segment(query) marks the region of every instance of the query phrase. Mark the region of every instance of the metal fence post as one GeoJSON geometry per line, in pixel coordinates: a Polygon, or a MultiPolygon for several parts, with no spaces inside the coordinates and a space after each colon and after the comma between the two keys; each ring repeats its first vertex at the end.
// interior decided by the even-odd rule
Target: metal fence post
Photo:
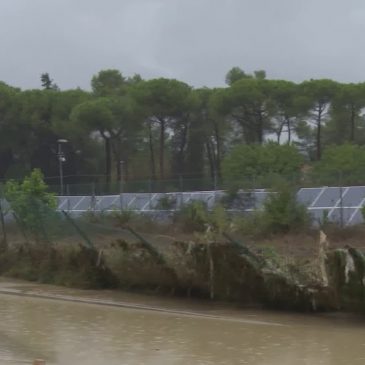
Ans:
{"type": "Polygon", "coordinates": [[[179,209],[182,209],[183,205],[183,188],[184,190],[183,178],[181,174],[179,176],[179,180],[180,200],[179,209]]]}
{"type": "Polygon", "coordinates": [[[214,172],[214,182],[213,180],[214,186],[214,205],[216,205],[216,193],[218,186],[218,181],[217,170],[215,167],[214,172]]]}
{"type": "Polygon", "coordinates": [[[120,161],[120,184],[119,188],[120,200],[120,207],[121,213],[123,210],[123,188],[124,190],[123,181],[123,173],[124,161],[120,161]]]}
{"type": "Polygon", "coordinates": [[[91,203],[91,209],[94,213],[96,209],[96,195],[95,188],[95,184],[93,181],[91,188],[92,188],[91,203]]]}
{"type": "Polygon", "coordinates": [[[343,196],[342,177],[342,173],[340,170],[339,175],[339,182],[340,200],[340,226],[342,229],[344,225],[343,208],[343,196]]]}
{"type": "Polygon", "coordinates": [[[256,204],[256,177],[254,174],[252,177],[252,187],[251,192],[253,192],[253,208],[255,211],[257,207],[256,204]]]}
{"type": "Polygon", "coordinates": [[[149,197],[149,210],[152,210],[152,182],[150,178],[148,181],[149,197]]]}

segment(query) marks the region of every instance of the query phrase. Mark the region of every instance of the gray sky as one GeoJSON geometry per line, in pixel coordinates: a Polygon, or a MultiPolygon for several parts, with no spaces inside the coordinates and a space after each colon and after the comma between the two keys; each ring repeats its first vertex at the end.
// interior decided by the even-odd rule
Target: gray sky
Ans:
{"type": "Polygon", "coordinates": [[[0,79],[12,85],[25,88],[40,87],[39,77],[42,72],[48,72],[62,89],[76,87],[89,88],[91,76],[102,69],[117,68],[125,75],[139,73],[145,78],[162,77],[173,77],[197,86],[219,86],[223,84],[226,72],[233,66],[239,66],[246,71],[265,69],[269,78],[280,78],[298,81],[311,78],[332,78],[339,81],[356,82],[365,80],[365,0],[359,0],[31,0],[0,0],[0,79]]]}

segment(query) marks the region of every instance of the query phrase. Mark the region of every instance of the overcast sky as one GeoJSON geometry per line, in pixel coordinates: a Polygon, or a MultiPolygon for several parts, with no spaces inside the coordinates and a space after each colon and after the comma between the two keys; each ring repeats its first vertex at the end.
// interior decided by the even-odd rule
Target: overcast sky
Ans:
{"type": "Polygon", "coordinates": [[[356,82],[365,80],[365,0],[359,0],[32,0],[0,0],[0,79],[11,85],[26,88],[40,87],[40,73],[48,72],[62,89],[78,87],[89,88],[91,76],[102,69],[117,68],[125,75],[140,73],[144,78],[163,77],[177,78],[196,86],[219,86],[223,84],[226,72],[233,66],[239,66],[246,71],[265,69],[269,78],[280,78],[298,81],[311,78],[332,78],[339,81],[356,82]]]}

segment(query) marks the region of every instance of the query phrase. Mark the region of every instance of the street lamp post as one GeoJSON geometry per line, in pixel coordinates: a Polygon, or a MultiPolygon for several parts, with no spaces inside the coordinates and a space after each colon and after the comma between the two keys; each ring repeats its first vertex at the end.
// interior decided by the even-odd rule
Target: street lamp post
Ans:
{"type": "Polygon", "coordinates": [[[66,160],[65,156],[62,150],[62,144],[68,143],[69,142],[65,139],[58,139],[57,141],[58,145],[58,149],[57,154],[59,164],[59,168],[60,188],[60,196],[63,196],[64,192],[63,173],[63,164],[66,160]]]}

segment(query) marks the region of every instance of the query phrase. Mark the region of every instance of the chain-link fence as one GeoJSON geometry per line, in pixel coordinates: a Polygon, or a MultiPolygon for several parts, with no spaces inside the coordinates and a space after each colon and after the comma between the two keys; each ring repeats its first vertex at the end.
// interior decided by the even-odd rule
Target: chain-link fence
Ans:
{"type": "Polygon", "coordinates": [[[218,204],[223,206],[226,210],[234,212],[251,212],[262,207],[268,196],[284,185],[291,189],[296,193],[298,201],[306,206],[312,215],[315,222],[320,223],[333,221],[338,223],[342,226],[357,224],[363,221],[362,213],[365,200],[365,182],[347,178],[341,172],[335,171],[309,180],[297,175],[285,176],[274,174],[267,174],[263,176],[252,176],[231,181],[220,179],[193,179],[183,178],[154,181],[149,180],[126,181],[110,183],[65,184],[63,196],[59,196],[60,190],[59,185],[49,185],[49,191],[58,196],[57,207],[58,212],[65,211],[74,217],[78,217],[84,214],[104,214],[114,212],[132,211],[152,214],[161,219],[170,213],[181,209],[185,206],[195,201],[202,201],[207,209],[211,210],[218,204]],[[349,182],[355,183],[351,186],[344,184],[349,182]]]}
{"type": "MultiPolygon", "coordinates": [[[[318,247],[316,239],[293,242],[270,236],[271,247],[266,247],[244,233],[244,229],[252,231],[256,229],[253,225],[258,221],[245,221],[245,215],[261,208],[273,191],[245,187],[234,191],[224,190],[147,193],[123,192],[116,195],[91,195],[58,197],[55,205],[44,203],[36,188],[31,195],[24,191],[24,196],[12,197],[13,201],[4,199],[7,195],[2,194],[0,201],[0,270],[12,276],[55,283],[82,286],[90,282],[101,287],[111,287],[113,278],[118,277],[118,285],[129,287],[173,287],[176,274],[184,281],[183,287],[193,291],[195,285],[209,291],[210,254],[207,248],[212,241],[216,244],[217,254],[223,245],[232,255],[228,261],[220,260],[222,254],[216,255],[216,264],[225,264],[222,274],[230,270],[230,261],[235,260],[239,252],[247,248],[257,256],[264,256],[297,277],[296,268],[314,260],[318,247]],[[186,208],[193,202],[203,202],[204,213],[200,211],[201,206],[186,213],[186,208]],[[234,212],[243,218],[240,223],[232,219],[234,212]],[[1,255],[1,250],[6,251],[7,255],[1,255]],[[112,280],[106,285],[103,280],[112,280]],[[240,250],[232,250],[236,245],[240,250]],[[220,210],[214,211],[219,204],[220,210]]],[[[343,226],[362,221],[362,206],[365,202],[365,186],[345,187],[321,187],[299,188],[295,185],[296,198],[306,206],[318,223],[324,224],[328,221],[336,221],[343,226]]],[[[309,265],[308,275],[312,275],[313,267],[309,265]]],[[[294,187],[288,184],[288,189],[294,187]]]]}
{"type": "MultiPolygon", "coordinates": [[[[44,180],[49,187],[50,191],[58,195],[76,196],[81,195],[113,195],[123,193],[158,193],[181,192],[190,192],[220,190],[227,190],[232,191],[240,189],[246,190],[271,189],[285,181],[287,184],[296,188],[303,188],[327,186],[365,186],[365,180],[362,171],[352,171],[351,174],[336,170],[325,171],[321,172],[303,168],[300,173],[287,174],[273,173],[269,172],[262,175],[252,175],[224,178],[218,174],[195,178],[185,175],[180,175],[173,178],[157,179],[123,179],[119,181],[111,179],[103,175],[68,175],[63,177],[62,185],[59,176],[45,177],[44,180]]],[[[0,180],[0,184],[7,182],[4,180],[0,180]]]]}

